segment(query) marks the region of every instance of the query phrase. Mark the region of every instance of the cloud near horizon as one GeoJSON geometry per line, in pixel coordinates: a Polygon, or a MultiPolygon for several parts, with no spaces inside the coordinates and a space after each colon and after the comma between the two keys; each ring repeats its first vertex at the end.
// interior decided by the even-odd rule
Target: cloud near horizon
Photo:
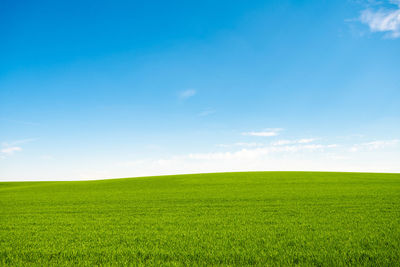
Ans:
{"type": "Polygon", "coordinates": [[[264,131],[259,131],[243,132],[242,135],[249,136],[266,137],[271,137],[279,135],[279,132],[283,130],[284,129],[279,128],[276,128],[272,129],[268,129],[264,131]]]}
{"type": "MultiPolygon", "coordinates": [[[[107,161],[102,164],[96,164],[92,166],[86,165],[76,170],[67,170],[56,180],[97,179],[103,179],[121,177],[131,177],[199,173],[247,171],[342,171],[383,172],[400,172],[400,168],[397,163],[399,152],[398,147],[400,143],[400,139],[377,140],[355,143],[316,142],[315,137],[290,140],[280,140],[268,143],[250,143],[238,142],[231,145],[218,146],[221,150],[215,148],[211,150],[202,152],[187,153],[156,157],[140,158],[123,161],[107,161]]],[[[31,176],[31,171],[25,175],[14,177],[8,179],[27,180],[36,180],[40,177],[31,176]]],[[[56,178],[53,173],[49,172],[48,176],[41,177],[41,179],[52,180],[56,178]]],[[[6,153],[14,153],[20,149],[14,149],[10,146],[6,153]]],[[[4,159],[7,155],[2,152],[0,156],[4,159]]]]}
{"type": "Polygon", "coordinates": [[[286,145],[301,144],[305,144],[313,142],[317,139],[314,138],[302,138],[304,139],[292,140],[280,140],[270,143],[275,146],[286,145]]]}
{"type": "Polygon", "coordinates": [[[311,144],[309,145],[297,145],[281,146],[277,147],[273,146],[268,146],[259,148],[247,149],[243,149],[231,152],[222,152],[202,153],[198,153],[190,154],[186,157],[190,159],[215,160],[221,160],[237,158],[236,159],[254,158],[265,155],[273,153],[288,152],[313,151],[322,151],[326,149],[335,148],[339,146],[336,144],[330,144],[326,145],[318,144],[311,144]]]}
{"type": "Polygon", "coordinates": [[[394,147],[400,143],[400,140],[396,139],[391,139],[393,140],[380,140],[374,141],[358,144],[353,145],[350,149],[350,152],[356,152],[362,150],[369,150],[369,151],[382,149],[390,147],[394,147]]]}
{"type": "Polygon", "coordinates": [[[192,153],[157,159],[146,159],[116,163],[121,172],[126,171],[126,176],[122,172],[119,177],[132,176],[132,170],[138,171],[135,175],[140,176],[196,173],[242,171],[341,171],[398,172],[400,169],[395,167],[394,158],[389,158],[385,162],[377,160],[383,155],[375,153],[375,150],[380,150],[386,153],[391,153],[394,151],[386,149],[396,148],[399,143],[398,139],[388,140],[377,140],[360,144],[367,152],[366,154],[364,150],[354,151],[348,154],[349,148],[355,145],[349,144],[312,144],[308,143],[311,139],[298,139],[296,144],[286,145],[273,145],[272,143],[263,147],[248,147],[224,152],[220,151],[200,153],[192,153]],[[300,140],[308,141],[304,143],[299,143],[300,140]],[[370,164],[371,161],[376,162],[376,164],[370,164]]]}
{"type": "Polygon", "coordinates": [[[22,151],[22,148],[18,146],[14,146],[12,147],[7,147],[1,149],[1,151],[0,149],[1,153],[6,154],[13,154],[13,153],[18,151],[22,151]]]}
{"type": "MultiPolygon", "coordinates": [[[[311,143],[317,140],[316,138],[302,138],[304,139],[290,140],[281,140],[275,141],[270,143],[270,145],[275,146],[292,145],[297,144],[306,144],[311,143]]],[[[235,147],[249,147],[247,148],[254,147],[265,147],[269,145],[267,143],[247,142],[235,142],[237,143],[229,144],[218,144],[215,146],[224,148],[235,147]]]]}
{"type": "Polygon", "coordinates": [[[215,146],[223,148],[238,147],[261,147],[266,145],[264,143],[248,142],[235,142],[237,143],[229,144],[218,144],[215,146]]]}

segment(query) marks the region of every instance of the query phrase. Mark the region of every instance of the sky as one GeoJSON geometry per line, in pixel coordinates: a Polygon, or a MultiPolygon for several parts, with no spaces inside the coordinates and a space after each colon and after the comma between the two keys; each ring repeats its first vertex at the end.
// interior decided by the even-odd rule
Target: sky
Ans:
{"type": "Polygon", "coordinates": [[[0,8],[0,181],[56,180],[79,180],[173,174],[234,171],[331,171],[400,172],[400,1],[364,1],[360,0],[324,1],[257,1],[154,1],[32,1],[4,0],[0,8]]]}

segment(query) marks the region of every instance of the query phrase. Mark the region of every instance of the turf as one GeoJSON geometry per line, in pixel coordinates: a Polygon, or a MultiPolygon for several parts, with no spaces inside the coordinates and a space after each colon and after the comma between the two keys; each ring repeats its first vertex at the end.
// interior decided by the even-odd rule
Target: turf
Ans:
{"type": "Polygon", "coordinates": [[[0,265],[35,265],[39,266],[88,265],[240,265],[304,265],[333,266],[350,265],[395,266],[400,264],[400,174],[333,173],[305,172],[250,172],[169,176],[75,182],[0,182],[0,265]]]}

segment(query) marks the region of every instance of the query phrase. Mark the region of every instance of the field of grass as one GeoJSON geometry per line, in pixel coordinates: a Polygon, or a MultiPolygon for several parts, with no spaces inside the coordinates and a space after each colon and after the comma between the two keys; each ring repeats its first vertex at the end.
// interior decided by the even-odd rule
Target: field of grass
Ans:
{"type": "Polygon", "coordinates": [[[311,172],[250,172],[169,176],[73,182],[0,182],[0,265],[101,265],[145,264],[150,265],[330,265],[359,265],[400,266],[400,174],[325,173],[311,172]]]}

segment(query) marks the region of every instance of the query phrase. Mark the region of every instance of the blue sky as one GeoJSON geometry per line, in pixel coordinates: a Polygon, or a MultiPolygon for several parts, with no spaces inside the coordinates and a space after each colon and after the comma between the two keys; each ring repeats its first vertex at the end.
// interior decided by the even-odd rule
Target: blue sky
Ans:
{"type": "Polygon", "coordinates": [[[273,170],[310,170],[400,172],[400,1],[149,1],[6,1],[0,9],[0,180],[69,180],[220,171],[273,170]]]}

